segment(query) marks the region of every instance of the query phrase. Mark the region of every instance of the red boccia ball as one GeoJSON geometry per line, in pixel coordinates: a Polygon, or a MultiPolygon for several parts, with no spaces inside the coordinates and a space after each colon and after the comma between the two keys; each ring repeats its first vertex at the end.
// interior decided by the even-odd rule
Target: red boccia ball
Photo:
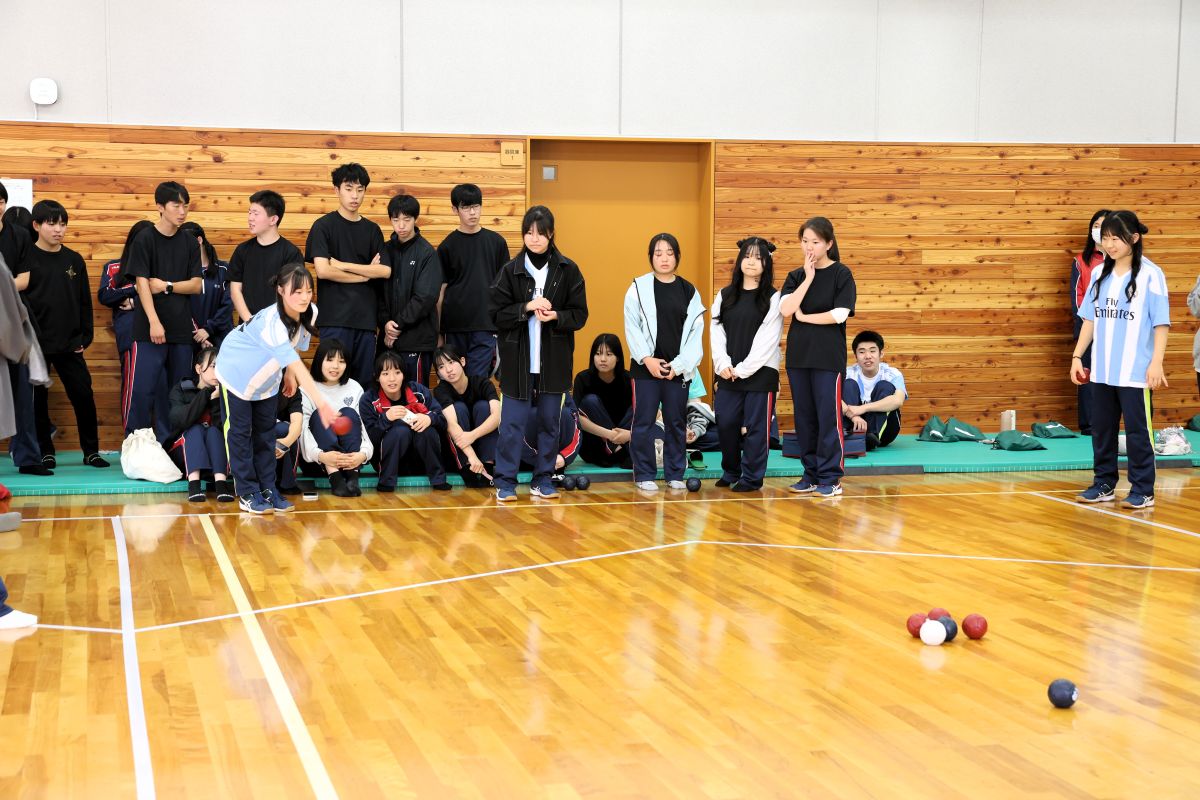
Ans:
{"type": "Polygon", "coordinates": [[[908,632],[915,638],[920,638],[920,629],[922,625],[927,619],[927,615],[920,613],[915,613],[908,617],[906,625],[908,632]]]}
{"type": "Polygon", "coordinates": [[[951,616],[949,611],[941,607],[936,607],[927,612],[927,618],[930,619],[939,620],[944,616],[951,616]]]}
{"type": "Polygon", "coordinates": [[[338,415],[331,424],[330,428],[335,434],[340,436],[348,434],[352,427],[352,422],[347,416],[338,415]]]}
{"type": "Polygon", "coordinates": [[[986,633],[988,629],[988,624],[986,618],[981,615],[976,613],[971,613],[963,619],[961,627],[965,634],[971,639],[981,639],[986,633]]]}

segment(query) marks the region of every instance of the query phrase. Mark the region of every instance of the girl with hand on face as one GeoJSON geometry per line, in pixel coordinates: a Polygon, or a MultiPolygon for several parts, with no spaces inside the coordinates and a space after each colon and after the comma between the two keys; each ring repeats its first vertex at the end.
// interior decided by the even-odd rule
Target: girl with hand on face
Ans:
{"type": "Polygon", "coordinates": [[[205,494],[201,480],[201,471],[211,471],[215,486],[216,499],[220,502],[231,502],[235,499],[226,476],[229,470],[220,411],[220,392],[215,373],[216,351],[211,348],[198,350],[193,361],[194,376],[183,380],[172,388],[169,395],[169,418],[172,431],[168,438],[169,448],[168,453],[187,478],[189,502],[204,502],[205,494]]]}
{"type": "Polygon", "coordinates": [[[575,332],[583,327],[588,317],[585,283],[578,265],[560,253],[555,244],[553,214],[544,206],[532,206],[522,218],[523,249],[501,269],[492,286],[490,308],[497,332],[501,369],[499,386],[503,395],[494,481],[498,502],[516,501],[516,481],[529,415],[536,415],[536,459],[530,492],[534,498],[553,499],[560,497],[552,482],[558,440],[560,416],[566,392],[570,390],[575,332]]]}
{"type": "Polygon", "coordinates": [[[203,286],[201,293],[192,295],[190,300],[193,325],[193,341],[196,348],[219,348],[224,338],[233,327],[233,307],[228,285],[228,272],[226,263],[218,260],[215,248],[207,239],[203,228],[195,222],[189,221],[180,226],[180,232],[196,238],[200,246],[203,286]]]}
{"type": "Polygon", "coordinates": [[[857,287],[850,269],[841,263],[832,223],[824,217],[813,217],[801,227],[799,233],[805,258],[803,266],[789,273],[781,291],[780,314],[791,321],[786,344],[786,368],[793,401],[796,438],[804,469],[803,478],[789,487],[791,492],[831,497],[842,494],[840,481],[844,471],[844,450],[841,395],[847,359],[846,319],[854,314],[857,287]]]}
{"type": "Polygon", "coordinates": [[[1144,236],[1148,230],[1132,211],[1122,210],[1107,215],[1102,225],[1101,246],[1105,254],[1103,267],[1094,273],[1078,312],[1082,322],[1071,363],[1070,378],[1078,386],[1090,381],[1092,388],[1092,438],[1094,457],[1094,482],[1076,498],[1083,503],[1113,502],[1118,475],[1118,438],[1122,418],[1126,435],[1130,491],[1121,506],[1136,509],[1154,506],[1155,458],[1151,416],[1151,390],[1168,386],[1162,367],[1170,324],[1167,284],[1163,271],[1142,254],[1144,236]],[[1089,377],[1083,365],[1082,356],[1094,343],[1093,366],[1089,377]]]}
{"type": "Polygon", "coordinates": [[[364,391],[361,385],[349,376],[347,351],[338,339],[323,339],[311,364],[312,389],[304,392],[305,423],[301,443],[301,454],[305,461],[322,466],[328,477],[332,494],[339,497],[361,497],[358,479],[361,466],[371,458],[373,451],[372,439],[364,433],[359,407],[364,391]],[[345,434],[338,434],[326,426],[314,413],[320,402],[338,410],[339,415],[350,420],[350,428],[345,434]]]}
{"type": "Polygon", "coordinates": [[[314,398],[313,410],[309,412],[316,425],[329,426],[337,414],[319,394],[296,349],[307,350],[318,310],[312,300],[314,282],[303,263],[295,262],[285,265],[271,281],[276,291],[276,303],[263,309],[228,334],[217,356],[215,372],[220,384],[227,453],[241,510],[255,514],[291,511],[295,507],[276,490],[276,421],[279,391],[291,397],[298,387],[314,398]]]}
{"type": "Polygon", "coordinates": [[[636,487],[644,491],[656,491],[655,421],[661,403],[663,426],[663,468],[668,487],[675,490],[686,489],[683,479],[686,466],[686,417],[690,383],[703,355],[704,306],[696,287],[677,274],[681,254],[678,240],[671,233],[661,233],[651,238],[648,251],[652,271],[635,279],[627,291],[624,303],[625,331],[631,354],[630,372],[634,382],[634,405],[630,449],[636,487]]]}
{"type": "MultiPolygon", "coordinates": [[[[1084,295],[1091,282],[1091,278],[1095,269],[1103,265],[1105,255],[1100,245],[1102,225],[1106,216],[1113,212],[1101,208],[1092,215],[1089,225],[1089,234],[1080,253],[1073,258],[1070,283],[1072,320],[1074,338],[1078,339],[1082,324],[1078,311],[1084,302],[1084,295]]],[[[1081,433],[1086,436],[1091,436],[1091,386],[1085,383],[1077,388],[1078,421],[1081,433]]],[[[1083,366],[1087,369],[1091,369],[1091,349],[1087,348],[1082,357],[1083,366]]]]}
{"type": "Polygon", "coordinates": [[[759,237],[752,237],[738,242],[739,250],[728,286],[719,292],[713,303],[710,335],[716,380],[715,410],[722,457],[722,476],[715,484],[720,487],[731,487],[733,492],[749,492],[761,489],[768,459],[770,425],[779,384],[780,340],[784,321],[779,313],[780,295],[773,285],[773,244],[759,237]]]}
{"type": "Polygon", "coordinates": [[[623,347],[616,334],[602,333],[596,337],[591,348],[591,365],[575,376],[572,394],[579,413],[579,424],[583,433],[580,454],[585,462],[604,467],[619,466],[626,469],[632,468],[628,445],[631,438],[633,399],[632,381],[625,365],[623,347]]]}

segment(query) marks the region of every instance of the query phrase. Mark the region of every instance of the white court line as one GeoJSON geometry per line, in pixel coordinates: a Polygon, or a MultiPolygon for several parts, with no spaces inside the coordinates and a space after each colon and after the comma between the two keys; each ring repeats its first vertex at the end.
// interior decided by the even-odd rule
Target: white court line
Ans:
{"type": "Polygon", "coordinates": [[[1200,539],[1200,533],[1138,517],[1131,514],[1125,514],[1098,507],[1094,504],[1087,504],[1052,496],[1034,491],[1033,496],[1052,501],[1069,505],[1079,509],[1106,515],[1130,522],[1156,527],[1200,539]]]}
{"type": "Polygon", "coordinates": [[[745,542],[707,541],[698,543],[740,547],[795,550],[815,552],[825,552],[906,557],[981,561],[1042,565],[1090,567],[1102,568],[1193,573],[1200,573],[1200,568],[1154,566],[1150,565],[1122,564],[1035,559],[976,555],[925,553],[816,546],[745,542]]]}
{"type": "Polygon", "coordinates": [[[262,629],[237,574],[210,518],[202,514],[200,520],[246,631],[283,720],[287,728],[315,795],[319,798],[338,798],[337,793],[318,751],[262,629]]]}
{"type": "Polygon", "coordinates": [[[37,627],[40,629],[48,629],[77,632],[116,634],[124,634],[123,630],[104,628],[80,626],[60,625],[38,623],[37,627]]]}
{"type": "MultiPolygon", "coordinates": [[[[674,499],[668,496],[650,499],[630,500],[604,500],[577,502],[539,501],[515,505],[501,505],[494,501],[475,505],[437,506],[395,506],[371,508],[297,509],[285,516],[319,514],[421,512],[466,511],[482,509],[522,510],[579,507],[642,505],[656,505],[663,502],[670,503],[752,503],[795,502],[819,504],[822,499],[809,495],[785,493],[775,496],[737,497],[709,497],[684,495],[674,499]]],[[[983,496],[1012,496],[1045,493],[1077,493],[1077,488],[1064,489],[907,493],[840,495],[835,500],[876,499],[898,499],[983,496]]],[[[224,512],[203,512],[172,514],[126,514],[120,515],[129,520],[174,519],[209,517],[234,517],[245,516],[241,511],[224,512]]],[[[104,515],[22,519],[23,523],[83,521],[110,518],[104,515]]],[[[1194,487],[1180,487],[1176,490],[1200,489],[1200,485],[1194,487]]]]}
{"type": "Polygon", "coordinates": [[[119,517],[112,517],[111,522],[114,534],[119,578],[122,643],[127,700],[135,774],[136,797],[140,800],[151,800],[156,797],[153,770],[142,691],[138,658],[126,537],[119,517]]]}
{"type": "MultiPolygon", "coordinates": [[[[509,568],[427,581],[386,588],[267,607],[251,610],[251,614],[263,614],[393,593],[529,571],[569,565],[673,548],[698,542],[686,540],[616,552],[509,568]]],[[[143,629],[139,632],[181,627],[224,619],[231,615],[219,616],[165,624],[143,629]]]]}

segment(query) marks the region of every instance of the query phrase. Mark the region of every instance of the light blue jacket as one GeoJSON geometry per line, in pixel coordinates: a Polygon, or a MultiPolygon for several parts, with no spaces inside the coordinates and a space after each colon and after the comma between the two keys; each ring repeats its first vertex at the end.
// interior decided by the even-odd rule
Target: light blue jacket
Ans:
{"type": "MultiPolygon", "coordinates": [[[[657,337],[657,317],[654,296],[654,273],[647,273],[635,279],[627,291],[624,302],[625,338],[632,360],[639,363],[645,358],[653,356],[657,337]]],[[[705,307],[697,289],[690,300],[681,338],[680,354],[671,362],[672,369],[686,381],[690,381],[703,356],[703,340],[705,307]]]]}

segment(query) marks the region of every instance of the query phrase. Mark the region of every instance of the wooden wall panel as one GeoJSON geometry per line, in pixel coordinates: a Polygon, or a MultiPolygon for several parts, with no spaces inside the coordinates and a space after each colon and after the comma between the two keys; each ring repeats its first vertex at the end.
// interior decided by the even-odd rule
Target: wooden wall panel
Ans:
{"type": "MultiPolygon", "coordinates": [[[[1082,244],[1090,216],[1096,208],[1132,208],[1149,228],[1145,253],[1167,271],[1173,321],[1166,362],[1170,387],[1155,394],[1156,421],[1180,422],[1200,410],[1190,348],[1196,324],[1184,302],[1200,268],[1200,146],[1115,146],[717,142],[715,155],[714,292],[727,284],[738,238],[757,233],[775,242],[777,282],[802,263],[797,230],[808,216],[828,216],[835,225],[843,261],[854,271],[858,287],[857,315],[849,321],[848,336],[867,328],[879,330],[887,340],[886,360],[904,371],[912,399],[905,405],[904,430],[916,432],[932,414],[953,414],[995,430],[1001,409],[1016,408],[1021,425],[1051,418],[1076,424],[1075,388],[1066,377],[1072,344],[1068,288],[1072,253],[1082,244]]],[[[779,406],[783,428],[791,428],[791,400],[785,382],[779,406]]]]}
{"type": "MultiPolygon", "coordinates": [[[[222,260],[227,260],[236,244],[248,238],[246,216],[249,194],[266,187],[282,193],[288,205],[280,231],[302,250],[312,221],[338,207],[329,172],[340,163],[357,160],[367,168],[372,179],[362,211],[391,235],[385,206],[392,195],[404,191],[422,201],[421,232],[435,245],[458,224],[448,198],[451,187],[460,182],[477,182],[485,192],[484,224],[503,233],[514,250],[520,246],[519,225],[527,197],[524,167],[501,166],[499,137],[423,136],[285,131],[210,130],[89,125],[0,123],[0,176],[34,178],[36,199],[57,198],[71,213],[66,244],[84,255],[95,292],[104,261],[118,257],[128,228],[139,219],[157,219],[153,201],[154,187],[163,180],[178,180],[188,187],[192,200],[190,218],[203,226],[222,260]]],[[[86,354],[92,373],[104,448],[119,448],[122,433],[119,409],[119,365],[111,328],[111,311],[95,303],[96,341],[86,354]]],[[[61,429],[60,449],[78,448],[73,412],[57,384],[51,391],[52,416],[61,429]]]]}

